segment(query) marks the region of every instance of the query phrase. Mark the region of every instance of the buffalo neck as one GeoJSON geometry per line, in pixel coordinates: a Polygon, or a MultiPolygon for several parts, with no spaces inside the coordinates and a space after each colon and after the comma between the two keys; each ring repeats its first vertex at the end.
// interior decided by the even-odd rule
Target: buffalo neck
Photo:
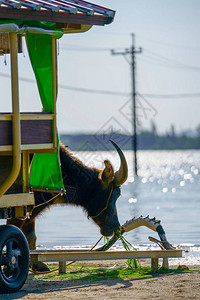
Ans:
{"type": "Polygon", "coordinates": [[[99,174],[100,171],[94,168],[90,168],[84,165],[80,160],[73,156],[70,150],[65,147],[66,146],[60,145],[60,155],[61,167],[64,185],[65,185],[67,202],[76,205],[80,205],[86,209],[88,205],[88,201],[91,196],[100,185],[99,174]]]}

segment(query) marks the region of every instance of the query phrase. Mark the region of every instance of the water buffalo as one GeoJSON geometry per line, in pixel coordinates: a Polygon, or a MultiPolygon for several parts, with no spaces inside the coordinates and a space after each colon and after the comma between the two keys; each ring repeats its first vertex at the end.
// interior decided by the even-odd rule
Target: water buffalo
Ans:
{"type": "MultiPolygon", "coordinates": [[[[17,225],[24,233],[28,241],[30,249],[36,249],[35,218],[47,208],[54,204],[70,204],[82,207],[90,218],[99,226],[101,234],[105,236],[109,236],[113,235],[115,229],[119,228],[120,224],[118,219],[116,207],[116,201],[120,195],[120,186],[126,181],[128,174],[128,169],[126,160],[124,155],[120,148],[112,141],[111,141],[118,153],[120,158],[120,169],[115,173],[113,167],[109,160],[104,161],[105,166],[104,170],[99,170],[94,168],[90,168],[84,165],[81,161],[74,157],[67,147],[60,145],[60,157],[63,180],[66,189],[66,193],[48,202],[54,195],[49,193],[35,192],[35,206],[31,213],[30,218],[23,221],[16,219],[7,220],[9,224],[17,225]]],[[[42,264],[36,269],[45,269],[44,264],[42,264]]]]}

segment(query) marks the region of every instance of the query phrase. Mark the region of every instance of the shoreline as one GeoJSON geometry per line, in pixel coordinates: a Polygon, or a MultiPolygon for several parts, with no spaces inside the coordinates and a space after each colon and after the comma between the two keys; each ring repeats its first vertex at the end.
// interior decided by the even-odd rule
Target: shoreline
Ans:
{"type": "MultiPolygon", "coordinates": [[[[72,279],[68,280],[61,278],[41,278],[41,275],[36,276],[30,273],[23,287],[19,292],[11,294],[0,295],[0,299],[4,300],[9,299],[72,299],[96,299],[132,299],[136,300],[151,299],[173,299],[200,299],[200,265],[188,265],[190,270],[196,270],[193,272],[187,272],[162,274],[140,278],[136,277],[122,279],[122,278],[98,280],[78,280],[72,279]]],[[[98,267],[104,266],[111,267],[116,266],[116,262],[112,261],[98,261],[98,267]]],[[[149,266],[149,260],[140,260],[140,264],[143,266],[149,266]]],[[[128,260],[117,260],[117,265],[123,264],[128,260]]],[[[97,262],[90,261],[89,264],[97,264],[97,262]]],[[[81,264],[87,265],[89,262],[82,262],[81,264]]],[[[175,269],[175,266],[169,266],[175,269]]]]}

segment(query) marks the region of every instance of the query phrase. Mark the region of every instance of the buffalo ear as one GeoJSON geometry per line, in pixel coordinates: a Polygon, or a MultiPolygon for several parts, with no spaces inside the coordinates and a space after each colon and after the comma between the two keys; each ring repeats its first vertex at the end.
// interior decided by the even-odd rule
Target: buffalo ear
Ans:
{"type": "Polygon", "coordinates": [[[102,184],[103,188],[108,188],[109,184],[113,181],[115,176],[113,167],[110,161],[108,160],[106,160],[104,161],[105,167],[103,171],[101,176],[102,184]]]}

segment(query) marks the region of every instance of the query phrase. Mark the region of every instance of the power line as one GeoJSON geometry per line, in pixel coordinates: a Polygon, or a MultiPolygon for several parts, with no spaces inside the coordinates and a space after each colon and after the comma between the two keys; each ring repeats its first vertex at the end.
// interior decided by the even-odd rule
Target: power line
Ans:
{"type": "MultiPolygon", "coordinates": [[[[61,49],[65,51],[77,51],[84,52],[82,51],[89,52],[110,52],[111,48],[95,47],[87,47],[75,45],[69,44],[67,45],[61,45],[61,49]]],[[[119,48],[117,49],[121,49],[123,48],[119,48]]]]}
{"type": "Polygon", "coordinates": [[[77,47],[72,46],[68,45],[70,46],[62,46],[59,48],[65,51],[71,51],[86,52],[109,52],[110,50],[110,48],[93,48],[77,47]]]}
{"type": "Polygon", "coordinates": [[[188,65],[176,60],[172,59],[169,58],[152,51],[145,48],[144,51],[145,51],[151,55],[152,55],[154,59],[155,58],[159,60],[160,58],[162,63],[163,60],[163,62],[167,62],[172,63],[177,65],[175,66],[181,67],[188,68],[186,69],[191,69],[195,70],[200,71],[200,67],[192,66],[188,65]]]}
{"type": "MultiPolygon", "coordinates": [[[[64,49],[62,50],[67,50],[72,51],[70,50],[81,51],[110,51],[111,48],[91,47],[85,47],[77,45],[70,44],[66,45],[64,44],[60,47],[64,49]]],[[[169,47],[175,47],[183,49],[195,51],[199,52],[200,50],[200,48],[191,47],[183,45],[173,44],[175,43],[169,43],[152,39],[148,38],[149,37],[140,36],[139,34],[139,37],[143,39],[148,40],[153,43],[160,44],[169,47]]],[[[117,49],[121,50],[124,48],[120,47],[117,49]]]]}
{"type": "Polygon", "coordinates": [[[149,55],[145,53],[144,52],[144,57],[150,60],[150,62],[154,62],[158,64],[159,65],[171,67],[174,67],[179,66],[180,68],[180,64],[176,63],[175,64],[172,60],[171,62],[170,59],[164,59],[163,57],[163,59],[158,56],[154,55],[156,56],[151,55],[151,54],[149,55]]]}
{"type": "Polygon", "coordinates": [[[172,99],[177,98],[200,98],[200,93],[181,93],[179,94],[143,94],[145,97],[150,98],[174,98],[172,99]]]}
{"type": "Polygon", "coordinates": [[[144,57],[140,58],[142,57],[139,57],[139,61],[142,62],[149,64],[154,65],[161,67],[165,67],[166,69],[166,67],[170,68],[174,68],[174,67],[170,65],[166,65],[163,61],[162,63],[154,58],[148,57],[148,56],[144,54],[144,57]]]}
{"type": "Polygon", "coordinates": [[[140,58],[139,57],[139,61],[146,63],[155,65],[161,67],[173,69],[185,70],[190,71],[198,71],[199,73],[200,69],[200,68],[191,66],[187,66],[186,68],[186,66],[174,65],[168,64],[163,61],[164,62],[157,60],[155,59],[157,58],[152,58],[144,54],[144,57],[140,58]]]}
{"type": "MultiPolygon", "coordinates": [[[[77,92],[91,93],[98,94],[103,94],[119,96],[130,96],[130,93],[123,92],[119,92],[102,90],[89,89],[78,87],[71,86],[59,84],[59,87],[63,89],[71,90],[77,92]]],[[[141,94],[145,97],[150,98],[200,98],[200,93],[178,93],[174,94],[141,94]]],[[[35,83],[37,82],[33,79],[22,77],[20,77],[19,80],[22,81],[30,83],[35,83]]],[[[9,74],[5,74],[1,72],[0,71],[0,75],[1,77],[10,78],[10,76],[9,74]]]]}
{"type": "Polygon", "coordinates": [[[111,91],[101,90],[89,89],[77,87],[70,86],[59,84],[59,87],[65,89],[74,91],[79,92],[91,93],[108,95],[123,96],[128,96],[131,94],[129,93],[119,92],[111,91]]]}
{"type": "MultiPolygon", "coordinates": [[[[63,89],[71,90],[77,92],[81,92],[88,93],[109,95],[122,96],[129,96],[130,94],[131,93],[120,92],[104,90],[100,90],[90,89],[78,87],[71,86],[60,84],[59,83],[59,87],[63,89]]],[[[22,81],[32,83],[36,83],[36,81],[35,80],[23,77],[20,77],[19,80],[22,81]]],[[[0,72],[0,76],[3,77],[10,78],[10,75],[6,74],[0,72]]]]}
{"type": "Polygon", "coordinates": [[[141,35],[139,35],[139,38],[150,41],[150,42],[156,44],[154,43],[169,47],[172,47],[184,49],[188,50],[195,51],[199,52],[200,50],[200,48],[192,47],[184,45],[172,43],[164,42],[159,40],[155,40],[145,36],[141,35]]]}
{"type": "MultiPolygon", "coordinates": [[[[177,61],[161,55],[145,48],[146,49],[142,48],[151,55],[154,57],[149,56],[144,53],[144,56],[150,59],[152,59],[156,60],[157,63],[161,63],[159,65],[166,66],[166,67],[175,68],[187,69],[188,70],[200,71],[200,67],[192,66],[182,63],[184,62],[177,61]],[[176,65],[164,65],[162,64],[166,63],[168,62],[176,65]]],[[[61,45],[61,49],[65,51],[69,51],[88,52],[107,52],[112,50],[109,48],[88,47],[79,46],[75,45],[70,45],[64,46],[66,45],[62,46],[61,45]]],[[[121,49],[123,48],[119,48],[117,49],[121,49]]]]}

